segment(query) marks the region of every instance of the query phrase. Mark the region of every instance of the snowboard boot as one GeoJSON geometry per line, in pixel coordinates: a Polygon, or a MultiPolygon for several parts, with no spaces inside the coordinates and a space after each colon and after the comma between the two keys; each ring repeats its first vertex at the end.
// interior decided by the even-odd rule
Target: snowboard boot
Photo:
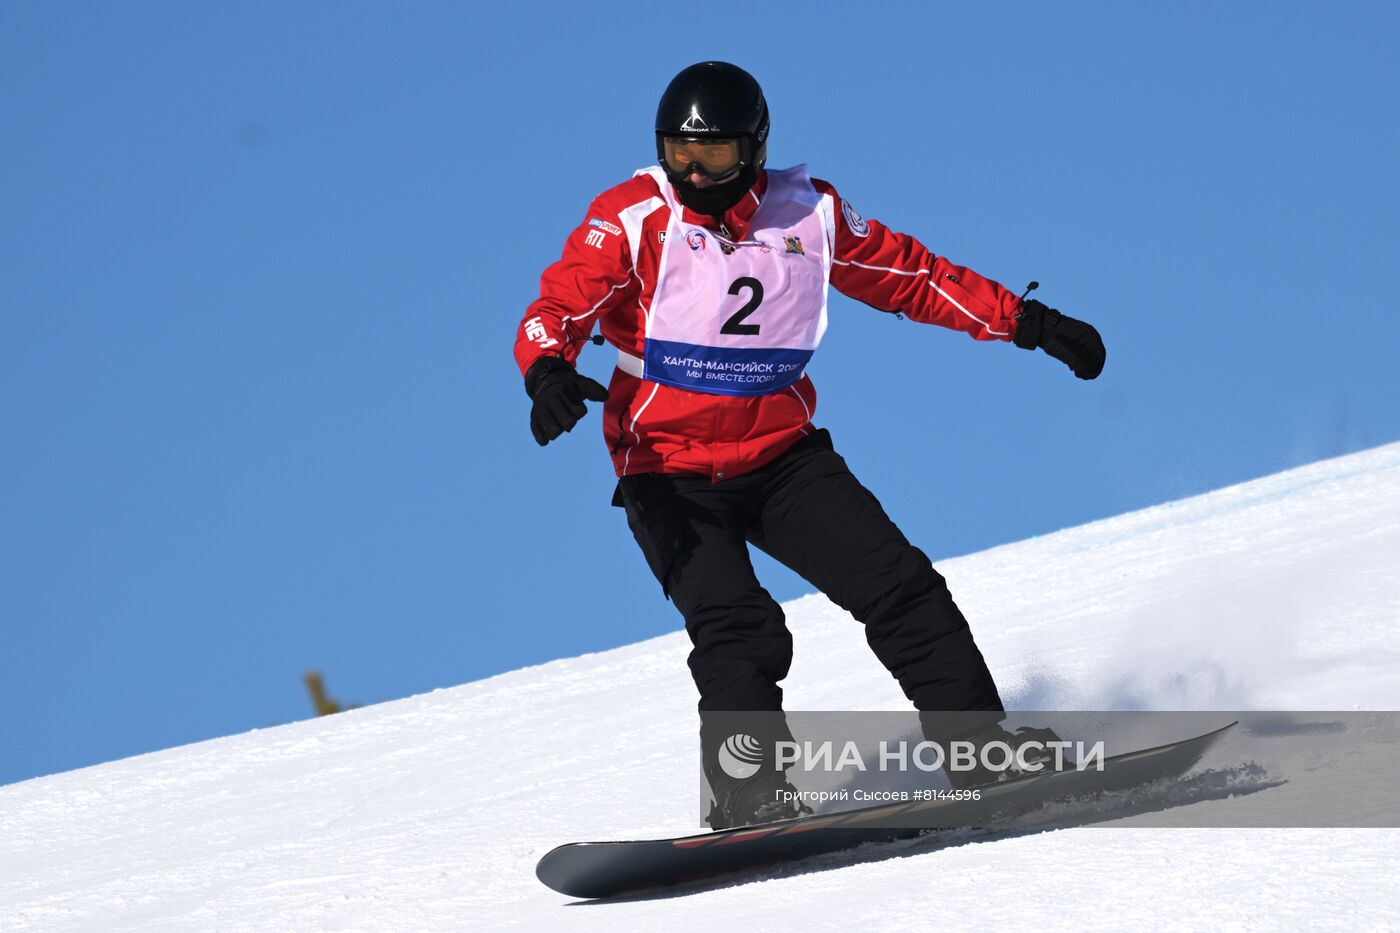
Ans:
{"type": "MultiPolygon", "coordinates": [[[[1021,771],[1017,765],[1022,747],[1034,742],[1045,745],[1062,739],[1050,728],[1019,727],[1014,734],[1007,731],[997,723],[964,738],[963,741],[972,742],[976,750],[974,767],[967,770],[954,770],[950,764],[945,765],[944,770],[954,790],[982,787],[1030,774],[1042,773],[1054,769],[1055,759],[1054,748],[1043,748],[1028,750],[1024,760],[1031,765],[1041,764],[1040,770],[1021,771]],[[983,762],[982,749],[992,742],[1003,742],[1011,751],[1012,762],[1007,769],[998,771],[987,767],[983,762]]],[[[996,760],[1000,760],[1001,754],[996,754],[996,760]]]]}
{"type": "Polygon", "coordinates": [[[722,786],[715,791],[715,801],[706,820],[713,830],[768,823],[809,815],[814,811],[796,796],[797,790],[779,773],[774,775],[762,774],[750,779],[722,786]]]}

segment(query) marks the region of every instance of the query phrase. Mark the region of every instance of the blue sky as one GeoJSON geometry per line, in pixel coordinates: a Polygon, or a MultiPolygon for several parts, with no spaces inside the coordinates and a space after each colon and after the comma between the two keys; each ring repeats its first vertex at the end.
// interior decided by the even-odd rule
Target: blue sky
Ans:
{"type": "MultiPolygon", "coordinates": [[[[909,536],[937,561],[1400,438],[1396,323],[1400,70],[1392,50],[1400,17],[1390,5],[895,4],[724,9],[725,26],[695,28],[706,11],[653,4],[497,4],[488,21],[466,3],[91,4],[7,2],[0,11],[0,783],[310,716],[300,675],[318,667],[342,701],[379,702],[679,629],[610,499],[613,480],[596,413],[562,443],[536,448],[510,343],[524,307],[592,197],[651,160],[654,103],[672,74],[696,60],[735,60],[760,78],[774,113],[770,165],[806,162],[863,211],[1017,290],[1037,278],[1043,300],[1100,327],[1109,350],[1104,377],[1085,385],[1050,358],[895,319],[834,295],[829,333],[810,370],[821,395],[816,419],[909,536]]],[[[779,600],[811,591],[801,579],[759,557],[759,572],[779,600]]],[[[588,347],[582,369],[606,382],[611,351],[588,347]]]]}

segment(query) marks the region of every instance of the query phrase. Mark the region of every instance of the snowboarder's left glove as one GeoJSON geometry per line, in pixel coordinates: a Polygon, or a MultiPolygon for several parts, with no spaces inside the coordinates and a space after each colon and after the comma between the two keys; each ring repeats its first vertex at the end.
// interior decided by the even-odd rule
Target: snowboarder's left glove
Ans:
{"type": "Polygon", "coordinates": [[[1087,380],[1096,378],[1102,371],[1105,362],[1106,352],[1100,335],[1093,326],[1063,314],[1034,299],[1027,299],[1016,317],[1018,323],[1014,341],[1017,346],[1027,350],[1043,349],[1051,356],[1065,363],[1077,377],[1087,380]]]}
{"type": "Polygon", "coordinates": [[[559,356],[544,356],[531,365],[525,376],[525,388],[533,403],[531,414],[531,430],[538,444],[543,447],[563,433],[569,432],[586,413],[585,400],[600,402],[606,401],[608,394],[606,388],[594,380],[578,373],[572,365],[559,356]]]}

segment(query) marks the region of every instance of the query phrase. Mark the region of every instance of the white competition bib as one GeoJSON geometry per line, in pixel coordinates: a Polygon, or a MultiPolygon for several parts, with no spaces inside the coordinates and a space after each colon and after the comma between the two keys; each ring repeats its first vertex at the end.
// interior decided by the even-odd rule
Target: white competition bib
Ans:
{"type": "Polygon", "coordinates": [[[751,221],[749,239],[734,243],[701,226],[681,223],[682,208],[661,168],[647,169],[663,192],[672,211],[659,263],[658,280],[646,325],[643,379],[717,395],[760,395],[780,391],[798,380],[825,332],[834,225],[829,202],[815,192],[804,165],[780,171],[769,171],[767,190],[751,221]]]}

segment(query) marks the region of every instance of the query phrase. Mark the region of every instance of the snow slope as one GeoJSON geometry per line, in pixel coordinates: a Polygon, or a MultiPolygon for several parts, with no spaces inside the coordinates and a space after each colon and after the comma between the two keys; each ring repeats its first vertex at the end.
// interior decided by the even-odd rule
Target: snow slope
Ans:
{"type": "MultiPolygon", "coordinates": [[[[1400,830],[1076,829],[935,848],[911,843],[864,862],[841,856],[696,893],[604,904],[571,903],[534,880],[534,861],[556,843],[578,839],[663,835],[696,829],[694,699],[685,663],[686,638],[679,632],[623,648],[528,668],[448,690],[305,722],[193,745],[0,788],[0,930],[282,930],[703,929],[721,922],[746,930],[774,926],[807,930],[1031,926],[1036,929],[1209,928],[1392,928],[1400,924],[1400,830]]],[[[1025,708],[1400,709],[1400,443],[959,559],[939,562],[1011,704],[1025,708]],[[1012,587],[1003,582],[1007,565],[1026,569],[1012,587]]],[[[798,652],[786,690],[790,709],[903,709],[899,689],[869,653],[857,624],[815,595],[786,605],[798,652]]]]}

